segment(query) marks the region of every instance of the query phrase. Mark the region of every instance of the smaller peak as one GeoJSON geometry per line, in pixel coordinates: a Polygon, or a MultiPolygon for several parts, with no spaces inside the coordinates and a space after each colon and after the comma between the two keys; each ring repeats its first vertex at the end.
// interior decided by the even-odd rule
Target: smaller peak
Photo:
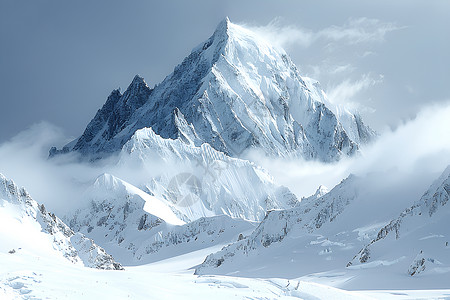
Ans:
{"type": "Polygon", "coordinates": [[[314,195],[315,196],[318,198],[319,198],[328,193],[328,191],[329,191],[327,187],[323,185],[320,185],[316,191],[314,195]]]}
{"type": "Polygon", "coordinates": [[[120,98],[122,95],[120,91],[120,88],[116,88],[118,89],[114,89],[113,92],[112,90],[109,96],[108,97],[108,98],[112,97],[116,98],[120,98]]]}
{"type": "Polygon", "coordinates": [[[128,87],[124,94],[128,92],[128,93],[130,92],[135,93],[143,90],[150,90],[150,89],[144,79],[144,78],[139,75],[135,75],[132,81],[128,87]]]}
{"type": "Polygon", "coordinates": [[[144,80],[144,78],[137,74],[138,75],[135,75],[130,85],[135,86],[133,85],[138,85],[143,83],[146,84],[144,80]]]}

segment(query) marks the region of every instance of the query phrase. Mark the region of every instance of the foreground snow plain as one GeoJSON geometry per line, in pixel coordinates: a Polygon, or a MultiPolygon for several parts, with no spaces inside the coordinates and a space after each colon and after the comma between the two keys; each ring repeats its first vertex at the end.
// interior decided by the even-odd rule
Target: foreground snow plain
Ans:
{"type": "Polygon", "coordinates": [[[122,271],[108,271],[88,268],[66,262],[62,260],[56,261],[52,256],[37,256],[25,251],[19,251],[14,254],[0,253],[0,299],[159,299],[294,299],[448,299],[450,295],[450,290],[407,291],[403,290],[389,291],[345,291],[325,285],[304,281],[280,279],[266,279],[240,278],[228,276],[194,276],[192,267],[202,262],[205,255],[221,248],[217,246],[151,264],[133,267],[127,267],[122,271]]]}

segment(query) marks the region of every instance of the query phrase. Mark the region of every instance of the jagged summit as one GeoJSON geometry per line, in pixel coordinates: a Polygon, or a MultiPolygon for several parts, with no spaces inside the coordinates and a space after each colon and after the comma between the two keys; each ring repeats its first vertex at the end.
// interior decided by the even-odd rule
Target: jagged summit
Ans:
{"type": "Polygon", "coordinates": [[[273,47],[244,27],[232,23],[227,17],[219,24],[211,37],[192,51],[174,71],[152,90],[145,83],[141,77],[136,76],[124,94],[112,93],[103,107],[89,124],[83,134],[69,150],[79,152],[88,157],[101,158],[107,154],[119,151],[137,130],[149,126],[163,138],[180,139],[197,147],[206,142],[214,148],[231,156],[239,157],[244,151],[253,148],[260,148],[269,156],[290,156],[327,161],[332,161],[357,152],[360,143],[371,139],[374,134],[358,117],[349,113],[338,115],[329,107],[325,94],[318,84],[307,78],[301,77],[299,71],[284,50],[273,47]]]}
{"type": "Polygon", "coordinates": [[[228,17],[225,17],[218,25],[216,28],[215,33],[214,31],[214,36],[223,36],[228,35],[228,30],[231,24],[231,22],[228,17]]]}
{"type": "Polygon", "coordinates": [[[81,152],[83,154],[88,154],[102,147],[103,143],[112,139],[115,135],[121,131],[132,114],[146,102],[152,91],[141,76],[136,75],[127,89],[122,95],[118,89],[112,91],[105,104],[97,113],[92,121],[88,125],[82,136],[78,139],[76,143],[73,147],[73,150],[81,152]],[[89,143],[90,149],[86,148],[89,143]]]}

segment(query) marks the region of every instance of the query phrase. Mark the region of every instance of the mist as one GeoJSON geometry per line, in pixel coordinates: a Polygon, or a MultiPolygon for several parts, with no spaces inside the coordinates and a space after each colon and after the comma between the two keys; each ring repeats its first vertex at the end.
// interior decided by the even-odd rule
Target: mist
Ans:
{"type": "Polygon", "coordinates": [[[312,195],[320,185],[324,185],[330,190],[336,185],[351,174],[368,179],[364,182],[367,186],[376,185],[381,189],[393,189],[398,190],[390,196],[399,198],[401,191],[410,192],[409,197],[419,197],[450,163],[450,110],[450,102],[425,107],[412,119],[398,125],[395,130],[386,127],[375,141],[362,147],[359,154],[350,158],[344,158],[337,162],[329,164],[316,161],[306,161],[302,159],[291,159],[269,158],[256,151],[246,152],[246,158],[264,167],[276,180],[280,184],[287,186],[300,198],[312,195]]]}
{"type": "MultiPolygon", "coordinates": [[[[307,161],[300,159],[269,158],[255,151],[247,152],[245,157],[266,169],[274,178],[277,183],[288,187],[300,198],[312,195],[321,184],[331,189],[350,174],[354,174],[362,178],[365,185],[383,190],[386,197],[400,197],[415,201],[450,163],[450,102],[444,105],[434,105],[426,107],[414,118],[398,125],[394,131],[386,127],[376,141],[363,147],[358,155],[329,164],[316,161],[307,161]]],[[[51,146],[63,144],[69,141],[62,130],[49,123],[41,122],[30,127],[8,141],[0,145],[0,172],[20,186],[24,187],[38,203],[44,203],[48,209],[62,216],[69,211],[82,205],[84,191],[103,173],[109,173],[135,185],[139,186],[162,174],[176,175],[184,168],[179,165],[170,165],[157,159],[148,159],[145,164],[136,164],[124,157],[114,156],[94,163],[84,162],[75,154],[63,155],[48,160],[48,151],[51,146]]]]}
{"type": "Polygon", "coordinates": [[[87,199],[83,195],[87,188],[95,182],[96,178],[104,173],[108,173],[136,185],[144,184],[144,180],[160,176],[163,172],[171,174],[170,170],[179,172],[183,167],[168,166],[155,159],[151,159],[142,164],[136,164],[130,159],[113,155],[100,161],[90,162],[84,160],[75,153],[60,155],[49,159],[48,155],[50,147],[67,143],[74,138],[66,138],[61,129],[47,122],[41,122],[31,126],[0,146],[0,173],[12,180],[19,186],[25,188],[34,200],[45,205],[47,209],[60,216],[64,216],[69,211],[81,207],[87,199]]]}

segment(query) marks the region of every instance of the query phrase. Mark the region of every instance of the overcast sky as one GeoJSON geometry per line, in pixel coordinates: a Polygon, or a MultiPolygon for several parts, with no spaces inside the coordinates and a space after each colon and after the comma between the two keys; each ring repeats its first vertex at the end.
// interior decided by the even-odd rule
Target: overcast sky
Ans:
{"type": "Polygon", "coordinates": [[[264,34],[271,41],[285,48],[299,68],[302,75],[319,79],[332,101],[361,111],[367,123],[379,131],[387,126],[394,127],[406,120],[414,117],[420,109],[432,103],[448,101],[450,97],[450,1],[284,1],[42,1],[0,0],[0,142],[10,138],[34,123],[47,121],[61,127],[67,136],[78,137],[112,90],[119,87],[125,90],[135,74],[141,74],[150,87],[162,81],[193,48],[212,34],[217,24],[227,15],[235,23],[242,24],[264,34]]]}

